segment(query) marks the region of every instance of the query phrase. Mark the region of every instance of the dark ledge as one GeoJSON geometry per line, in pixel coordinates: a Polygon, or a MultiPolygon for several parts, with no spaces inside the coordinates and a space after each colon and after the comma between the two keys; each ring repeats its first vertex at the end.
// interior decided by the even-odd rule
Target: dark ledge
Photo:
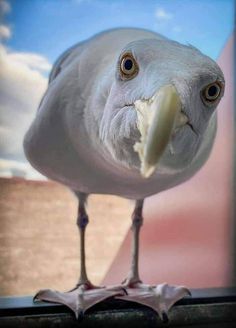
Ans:
{"type": "Polygon", "coordinates": [[[236,288],[213,288],[211,289],[202,289],[192,290],[192,297],[187,297],[180,301],[170,310],[169,315],[170,322],[167,324],[162,323],[154,311],[144,306],[133,303],[117,300],[107,300],[87,311],[83,319],[78,321],[74,317],[70,310],[61,305],[38,302],[33,304],[32,297],[0,297],[0,327],[3,328],[13,327],[22,328],[34,327],[39,328],[49,328],[79,327],[84,328],[93,327],[98,328],[109,327],[116,328],[123,327],[127,328],[132,327],[139,328],[174,327],[230,328],[236,328],[236,288]]]}

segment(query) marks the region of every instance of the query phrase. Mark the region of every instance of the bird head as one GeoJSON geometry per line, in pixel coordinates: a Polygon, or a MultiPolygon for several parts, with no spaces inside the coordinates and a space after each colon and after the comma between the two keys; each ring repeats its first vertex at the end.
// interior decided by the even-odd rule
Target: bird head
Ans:
{"type": "Polygon", "coordinates": [[[224,92],[224,79],[222,71],[214,61],[192,46],[182,45],[176,42],[168,40],[145,39],[128,43],[120,53],[107,80],[107,90],[106,101],[102,112],[99,129],[99,137],[105,148],[105,152],[117,162],[130,169],[138,169],[143,177],[150,177],[158,167],[172,168],[173,167],[183,169],[193,162],[200,147],[204,140],[205,133],[207,129],[224,92]]]}

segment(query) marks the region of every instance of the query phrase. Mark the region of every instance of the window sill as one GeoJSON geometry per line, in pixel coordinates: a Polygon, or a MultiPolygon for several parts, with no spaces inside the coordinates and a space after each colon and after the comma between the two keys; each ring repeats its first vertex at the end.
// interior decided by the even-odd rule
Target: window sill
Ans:
{"type": "Polygon", "coordinates": [[[192,290],[192,297],[187,297],[180,301],[170,310],[169,315],[170,322],[167,324],[162,323],[154,311],[144,306],[119,300],[109,300],[95,306],[87,312],[82,320],[78,323],[69,309],[61,305],[39,302],[33,303],[32,297],[0,297],[0,327],[4,328],[13,327],[45,327],[43,328],[54,327],[60,328],[69,327],[97,327],[101,328],[110,326],[114,328],[125,327],[145,328],[162,327],[192,327],[236,328],[236,288],[212,288],[210,289],[198,289],[192,290]]]}

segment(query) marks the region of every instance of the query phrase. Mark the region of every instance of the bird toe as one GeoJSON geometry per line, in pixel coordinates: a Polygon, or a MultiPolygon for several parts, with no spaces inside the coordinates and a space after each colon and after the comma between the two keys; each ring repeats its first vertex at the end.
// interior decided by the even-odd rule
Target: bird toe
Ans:
{"type": "Polygon", "coordinates": [[[167,312],[163,311],[160,316],[161,319],[163,323],[168,323],[169,322],[169,318],[167,312]]]}

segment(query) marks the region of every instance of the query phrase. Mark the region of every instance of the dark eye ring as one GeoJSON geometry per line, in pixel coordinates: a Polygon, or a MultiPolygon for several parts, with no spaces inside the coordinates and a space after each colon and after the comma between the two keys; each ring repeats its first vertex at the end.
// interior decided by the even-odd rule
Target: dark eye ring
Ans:
{"type": "Polygon", "coordinates": [[[129,79],[133,78],[137,75],[138,71],[138,67],[137,63],[132,54],[128,53],[127,53],[123,55],[120,61],[120,69],[121,77],[124,79],[129,79]]]}
{"type": "Polygon", "coordinates": [[[208,104],[214,104],[218,99],[221,96],[223,87],[221,83],[218,81],[211,83],[204,88],[201,93],[203,101],[208,104]]]}

